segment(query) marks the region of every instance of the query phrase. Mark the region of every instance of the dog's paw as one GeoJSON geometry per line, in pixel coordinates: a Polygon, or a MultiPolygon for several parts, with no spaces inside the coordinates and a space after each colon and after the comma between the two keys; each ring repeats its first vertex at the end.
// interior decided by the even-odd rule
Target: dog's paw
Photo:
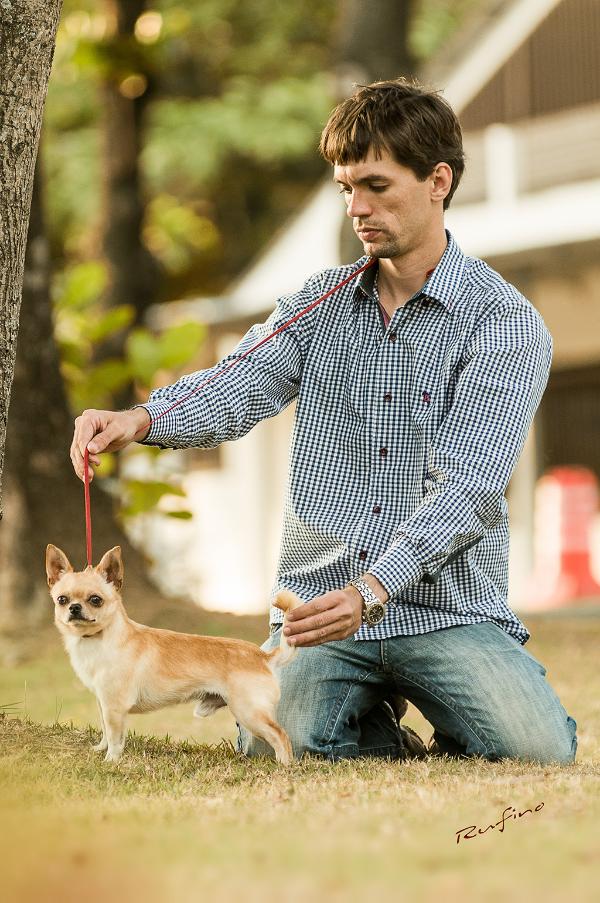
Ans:
{"type": "Polygon", "coordinates": [[[92,750],[96,752],[101,752],[107,750],[108,744],[106,739],[102,738],[99,743],[92,746],[92,750]]]}
{"type": "Polygon", "coordinates": [[[106,754],[104,758],[104,762],[118,762],[121,756],[122,750],[111,750],[109,749],[106,754]]]}

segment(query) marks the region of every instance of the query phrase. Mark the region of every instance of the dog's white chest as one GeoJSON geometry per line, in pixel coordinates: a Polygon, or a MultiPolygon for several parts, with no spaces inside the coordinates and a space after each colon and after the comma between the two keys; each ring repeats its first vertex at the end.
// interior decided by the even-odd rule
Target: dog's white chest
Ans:
{"type": "Polygon", "coordinates": [[[106,649],[102,639],[88,638],[77,638],[73,640],[67,640],[67,648],[74,671],[85,686],[93,692],[97,693],[99,687],[113,671],[117,663],[106,649]]]}

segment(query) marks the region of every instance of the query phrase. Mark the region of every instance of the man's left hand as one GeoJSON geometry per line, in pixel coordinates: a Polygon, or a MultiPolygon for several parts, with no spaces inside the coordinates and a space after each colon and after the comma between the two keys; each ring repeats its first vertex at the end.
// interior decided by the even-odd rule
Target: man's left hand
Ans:
{"type": "Polygon", "coordinates": [[[353,586],[345,589],[332,591],[315,598],[310,602],[295,609],[287,615],[287,623],[283,630],[290,644],[299,647],[316,646],[330,641],[344,639],[354,634],[362,624],[363,599],[359,593],[353,586]]]}

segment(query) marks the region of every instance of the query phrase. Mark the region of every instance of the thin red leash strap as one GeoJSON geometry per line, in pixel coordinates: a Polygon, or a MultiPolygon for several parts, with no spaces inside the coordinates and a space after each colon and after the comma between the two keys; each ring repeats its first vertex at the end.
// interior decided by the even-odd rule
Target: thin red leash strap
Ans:
{"type": "Polygon", "coordinates": [[[86,538],[86,544],[87,562],[88,566],[92,566],[92,530],[91,517],[90,494],[89,463],[89,452],[86,446],[84,454],[84,490],[85,512],[86,538]]]}
{"type": "Polygon", "coordinates": [[[216,372],[193,389],[164,411],[150,420],[150,425],[196,394],[214,380],[222,376],[256,350],[290,326],[299,319],[324,301],[334,293],[376,262],[376,258],[371,258],[368,262],[322,296],[313,302],[270,334],[258,342],[241,355],[230,362],[228,366],[216,372]]]}
{"type": "MultiPolygon", "coordinates": [[[[298,313],[273,332],[258,342],[240,356],[236,358],[225,368],[216,372],[160,414],[150,420],[150,424],[152,424],[197,393],[216,378],[222,376],[248,356],[309,312],[376,262],[376,258],[371,258],[368,262],[330,290],[298,313]]],[[[84,453],[84,487],[87,565],[92,566],[92,534],[89,477],[89,454],[87,446],[84,453]]]]}

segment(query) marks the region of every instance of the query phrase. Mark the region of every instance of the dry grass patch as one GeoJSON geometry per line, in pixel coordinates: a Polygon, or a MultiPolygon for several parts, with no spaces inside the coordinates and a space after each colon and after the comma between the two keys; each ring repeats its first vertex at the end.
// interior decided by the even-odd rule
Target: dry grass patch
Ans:
{"type": "MultiPolygon", "coordinates": [[[[119,765],[108,765],[89,747],[97,738],[95,701],[76,679],[56,637],[34,656],[0,672],[0,702],[17,702],[17,708],[0,720],[0,824],[2,828],[1,900],[18,903],[74,900],[158,903],[232,900],[257,901],[396,901],[411,897],[422,903],[522,900],[562,901],[566,897],[587,903],[598,899],[599,856],[596,832],[600,814],[600,681],[597,664],[600,618],[527,619],[534,638],[527,647],[548,667],[548,678],[577,722],[580,743],[577,764],[564,768],[504,762],[432,760],[398,763],[364,760],[334,764],[307,759],[286,770],[267,759],[248,761],[237,756],[230,742],[234,735],[232,718],[192,721],[190,705],[131,719],[132,732],[119,765]],[[456,845],[456,831],[471,825],[484,829],[500,820],[504,809],[533,810],[542,802],[544,807],[456,845]]],[[[413,708],[408,721],[427,738],[431,730],[413,708]]]]}

